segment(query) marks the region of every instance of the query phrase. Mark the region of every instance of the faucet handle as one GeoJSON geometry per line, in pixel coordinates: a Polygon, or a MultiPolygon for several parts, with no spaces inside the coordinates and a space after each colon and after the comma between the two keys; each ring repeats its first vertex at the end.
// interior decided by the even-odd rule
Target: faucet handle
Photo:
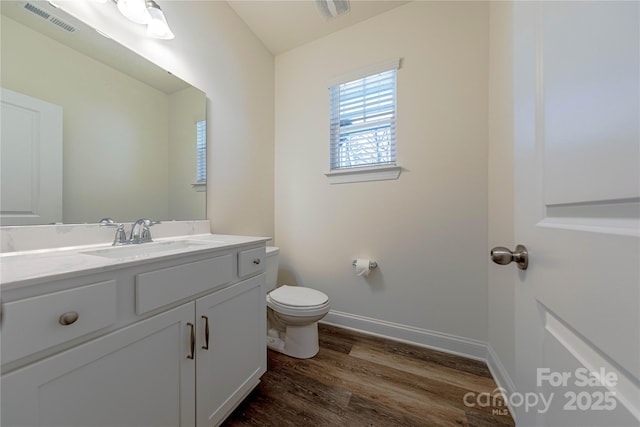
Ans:
{"type": "Polygon", "coordinates": [[[114,246],[118,246],[127,244],[128,242],[124,228],[124,224],[118,224],[114,240],[112,245],[114,246]]]}
{"type": "Polygon", "coordinates": [[[140,242],[143,243],[149,242],[153,242],[153,241],[149,227],[154,226],[152,225],[160,224],[160,221],[156,221],[147,219],[143,219],[143,224],[142,231],[140,235],[140,242]]]}
{"type": "Polygon", "coordinates": [[[151,242],[153,241],[151,235],[150,229],[146,226],[144,226],[140,238],[140,242],[151,242]]]}
{"type": "Polygon", "coordinates": [[[112,217],[105,217],[107,218],[103,218],[99,221],[99,225],[102,226],[111,226],[116,227],[120,225],[120,224],[115,222],[112,217]]]}

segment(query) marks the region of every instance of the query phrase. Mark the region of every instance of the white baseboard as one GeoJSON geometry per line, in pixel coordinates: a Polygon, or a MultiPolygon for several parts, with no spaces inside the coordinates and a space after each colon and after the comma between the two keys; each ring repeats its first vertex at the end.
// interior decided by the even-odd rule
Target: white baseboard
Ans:
{"type": "Polygon", "coordinates": [[[511,393],[515,392],[515,385],[495,352],[490,344],[487,348],[488,351],[487,364],[498,386],[504,389],[507,393],[511,393]]]}
{"type": "Polygon", "coordinates": [[[477,360],[487,361],[487,346],[485,342],[437,332],[405,325],[367,317],[331,310],[321,322],[337,326],[412,344],[462,356],[477,360]]]}
{"type": "Polygon", "coordinates": [[[516,413],[508,397],[512,395],[516,390],[515,385],[491,345],[487,345],[487,364],[494,379],[499,388],[501,388],[505,397],[512,417],[516,422],[516,413]]]}

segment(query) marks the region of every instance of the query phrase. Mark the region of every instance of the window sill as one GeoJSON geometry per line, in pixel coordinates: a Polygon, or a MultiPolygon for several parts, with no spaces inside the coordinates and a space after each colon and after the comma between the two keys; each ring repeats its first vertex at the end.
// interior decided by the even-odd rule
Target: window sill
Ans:
{"type": "Polygon", "coordinates": [[[376,166],[378,167],[354,168],[350,169],[336,170],[326,174],[329,184],[338,184],[358,182],[378,181],[387,180],[395,180],[400,176],[401,168],[400,166],[376,166]]]}
{"type": "Polygon", "coordinates": [[[206,190],[206,182],[204,183],[197,183],[191,184],[193,189],[197,192],[205,192],[206,190]]]}

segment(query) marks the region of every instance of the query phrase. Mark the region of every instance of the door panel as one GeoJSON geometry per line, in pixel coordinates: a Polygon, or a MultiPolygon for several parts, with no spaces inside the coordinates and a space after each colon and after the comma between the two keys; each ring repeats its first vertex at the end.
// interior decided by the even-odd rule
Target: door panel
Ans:
{"type": "Polygon", "coordinates": [[[638,167],[640,155],[638,119],[640,83],[638,61],[638,17],[633,4],[594,2],[577,6],[571,2],[549,2],[542,10],[541,25],[542,105],[543,109],[545,204],[549,206],[576,203],[592,204],[608,200],[631,199],[640,197],[640,183],[638,167]]]}
{"type": "Polygon", "coordinates": [[[553,403],[548,409],[515,407],[518,425],[600,425],[615,426],[638,425],[640,420],[640,239],[640,5],[636,2],[514,2],[514,101],[515,207],[516,241],[529,247],[530,269],[516,273],[516,384],[520,393],[541,393],[548,397],[554,394],[553,403]],[[582,384],[578,377],[582,372],[605,372],[617,378],[603,387],[582,384]],[[593,400],[604,396],[613,392],[616,407],[598,408],[593,400]],[[564,384],[551,385],[543,372],[570,375],[564,384]],[[572,393],[582,396],[582,408],[567,408],[572,393]]]}
{"type": "Polygon", "coordinates": [[[34,98],[2,88],[1,117],[0,172],[1,176],[0,201],[0,225],[23,225],[62,222],[63,136],[63,112],[62,107],[34,98]]]}
{"type": "Polygon", "coordinates": [[[202,298],[196,301],[196,319],[199,326],[198,339],[196,392],[197,398],[197,427],[207,427],[218,425],[236,405],[242,397],[257,385],[260,377],[266,370],[266,306],[264,289],[265,273],[254,277],[202,298]],[[206,322],[209,327],[208,349],[206,344],[205,327],[206,322]]]}

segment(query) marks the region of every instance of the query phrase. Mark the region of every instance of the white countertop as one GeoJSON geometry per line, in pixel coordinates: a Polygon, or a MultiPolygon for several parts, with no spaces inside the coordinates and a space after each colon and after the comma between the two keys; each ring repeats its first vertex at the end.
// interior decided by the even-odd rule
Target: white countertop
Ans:
{"type": "MultiPolygon", "coordinates": [[[[265,242],[271,239],[270,237],[261,237],[211,234],[196,234],[154,239],[154,243],[144,243],[136,246],[152,245],[156,243],[175,241],[197,241],[199,245],[191,247],[183,247],[140,255],[130,255],[122,257],[108,257],[89,254],[83,252],[114,248],[110,243],[16,252],[9,252],[0,254],[0,285],[4,290],[10,287],[31,285],[54,280],[58,280],[85,274],[94,273],[153,262],[163,259],[187,255],[193,255],[209,251],[235,247],[241,245],[265,242]]],[[[122,248],[132,247],[135,245],[127,245],[122,248]]]]}

